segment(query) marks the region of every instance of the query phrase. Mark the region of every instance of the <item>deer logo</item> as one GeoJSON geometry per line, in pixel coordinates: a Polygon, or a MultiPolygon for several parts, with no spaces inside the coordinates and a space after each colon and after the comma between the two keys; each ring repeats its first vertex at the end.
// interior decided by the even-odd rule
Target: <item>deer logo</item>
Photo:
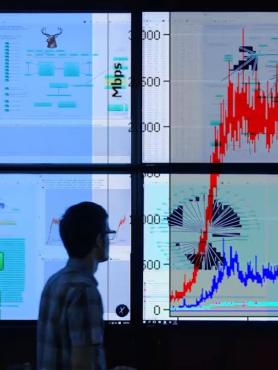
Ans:
{"type": "Polygon", "coordinates": [[[57,48],[57,44],[56,39],[58,36],[62,34],[63,30],[61,27],[58,27],[58,33],[51,35],[47,33],[46,32],[46,27],[45,27],[41,29],[42,34],[46,36],[47,36],[47,47],[50,48],[57,48]]]}

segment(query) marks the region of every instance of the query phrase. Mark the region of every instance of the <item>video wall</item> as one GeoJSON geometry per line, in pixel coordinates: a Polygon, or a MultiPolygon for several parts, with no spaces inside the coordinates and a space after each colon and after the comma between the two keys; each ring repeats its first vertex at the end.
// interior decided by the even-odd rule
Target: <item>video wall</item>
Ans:
{"type": "Polygon", "coordinates": [[[276,166],[278,150],[278,12],[209,12],[75,13],[0,13],[0,65],[1,71],[0,138],[0,320],[36,320],[40,294],[47,279],[66,264],[67,256],[58,234],[59,220],[69,205],[90,199],[108,210],[110,227],[116,231],[115,238],[110,242],[110,260],[100,265],[97,274],[104,307],[104,320],[114,323],[136,323],[162,325],[180,325],[189,321],[269,321],[278,319],[278,258],[276,247],[278,170],[276,166]],[[133,21],[136,17],[142,21],[139,29],[133,21]],[[133,78],[142,81],[142,87],[132,83],[133,78]],[[136,209],[136,205],[143,209],[143,215],[136,209]],[[268,172],[269,165],[273,165],[272,174],[268,172]],[[131,59],[137,55],[141,61],[131,59]]]}

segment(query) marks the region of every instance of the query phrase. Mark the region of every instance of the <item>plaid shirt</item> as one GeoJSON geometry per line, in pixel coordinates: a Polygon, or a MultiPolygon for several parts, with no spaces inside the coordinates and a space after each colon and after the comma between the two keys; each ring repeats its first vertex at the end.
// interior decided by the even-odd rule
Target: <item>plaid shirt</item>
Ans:
{"type": "Polygon", "coordinates": [[[47,282],[43,290],[41,297],[37,330],[37,370],[70,370],[71,367],[70,362],[72,346],[91,346],[94,350],[92,361],[95,370],[102,370],[106,369],[105,356],[103,345],[103,311],[101,297],[97,287],[97,283],[91,271],[85,266],[83,261],[76,259],[69,259],[66,266],[51,277],[47,282]]]}

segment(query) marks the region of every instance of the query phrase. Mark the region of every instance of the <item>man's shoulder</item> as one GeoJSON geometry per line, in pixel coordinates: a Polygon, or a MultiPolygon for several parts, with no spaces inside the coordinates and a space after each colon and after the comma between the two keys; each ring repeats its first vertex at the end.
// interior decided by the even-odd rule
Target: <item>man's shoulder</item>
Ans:
{"type": "Polygon", "coordinates": [[[77,274],[67,274],[62,269],[50,277],[45,285],[41,295],[40,304],[40,317],[46,320],[48,316],[47,313],[51,311],[51,315],[55,315],[59,312],[67,307],[72,307],[76,311],[85,307],[94,307],[94,309],[99,306],[101,312],[102,306],[101,298],[93,277],[91,278],[77,274]]]}
{"type": "Polygon", "coordinates": [[[79,273],[73,273],[69,271],[65,268],[63,268],[51,276],[47,281],[44,287],[44,293],[51,291],[58,293],[59,291],[64,292],[69,289],[74,290],[87,289],[91,290],[96,291],[97,283],[94,277],[90,277],[79,273]]]}

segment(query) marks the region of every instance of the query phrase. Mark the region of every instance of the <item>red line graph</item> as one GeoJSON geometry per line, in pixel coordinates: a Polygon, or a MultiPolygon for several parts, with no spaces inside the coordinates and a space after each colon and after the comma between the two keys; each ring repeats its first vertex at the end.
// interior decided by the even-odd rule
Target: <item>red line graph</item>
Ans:
{"type": "MultiPolygon", "coordinates": [[[[227,90],[227,100],[220,103],[220,125],[215,127],[214,134],[215,145],[213,153],[211,155],[211,162],[216,163],[223,162],[226,154],[229,148],[229,143],[232,143],[232,149],[236,151],[237,145],[240,149],[242,137],[245,136],[246,142],[253,144],[253,151],[256,152],[256,143],[260,138],[260,136],[265,136],[265,146],[267,151],[271,150],[274,139],[278,140],[278,91],[277,76],[273,88],[270,88],[268,80],[266,83],[266,91],[263,90],[255,72],[255,86],[252,92],[252,82],[249,76],[246,82],[244,79],[244,70],[242,73],[238,73],[236,86],[231,80],[229,75],[227,90]]],[[[276,77],[278,72],[278,69],[276,65],[276,77]]]]}
{"type": "MultiPolygon", "coordinates": [[[[238,71],[237,76],[236,83],[232,82],[230,72],[230,64],[226,94],[226,98],[220,104],[220,125],[214,128],[214,148],[210,158],[211,163],[219,163],[224,162],[227,153],[231,146],[233,150],[241,147],[243,138],[245,139],[248,144],[252,144],[253,152],[256,153],[256,143],[264,136],[266,150],[270,152],[274,139],[278,141],[278,67],[276,64],[276,79],[272,88],[268,80],[264,91],[258,79],[257,71],[255,71],[253,80],[248,76],[246,81],[244,70],[238,71]]],[[[218,184],[219,174],[210,174],[209,188],[205,216],[205,224],[204,229],[201,233],[199,239],[197,255],[197,260],[205,252],[208,240],[208,232],[212,219],[213,206],[218,184]]],[[[184,280],[183,285],[180,290],[171,291],[170,300],[174,301],[182,299],[192,288],[196,284],[199,271],[199,267],[195,265],[191,277],[184,276],[184,280]]],[[[242,44],[244,47],[244,30],[242,30],[242,44]]],[[[244,60],[244,51],[242,55],[244,60]]]]}
{"type": "Polygon", "coordinates": [[[114,234],[114,238],[111,240],[117,240],[121,229],[125,224],[126,222],[126,216],[124,215],[119,221],[117,227],[115,231],[117,232],[114,234]]]}
{"type": "Polygon", "coordinates": [[[125,224],[126,220],[126,216],[124,215],[119,221],[117,228],[117,232],[118,232],[121,226],[125,224]]]}
{"type": "Polygon", "coordinates": [[[58,218],[53,217],[51,221],[50,227],[47,240],[47,244],[49,244],[51,237],[51,236],[53,225],[59,225],[60,223],[60,219],[58,218]]]}

